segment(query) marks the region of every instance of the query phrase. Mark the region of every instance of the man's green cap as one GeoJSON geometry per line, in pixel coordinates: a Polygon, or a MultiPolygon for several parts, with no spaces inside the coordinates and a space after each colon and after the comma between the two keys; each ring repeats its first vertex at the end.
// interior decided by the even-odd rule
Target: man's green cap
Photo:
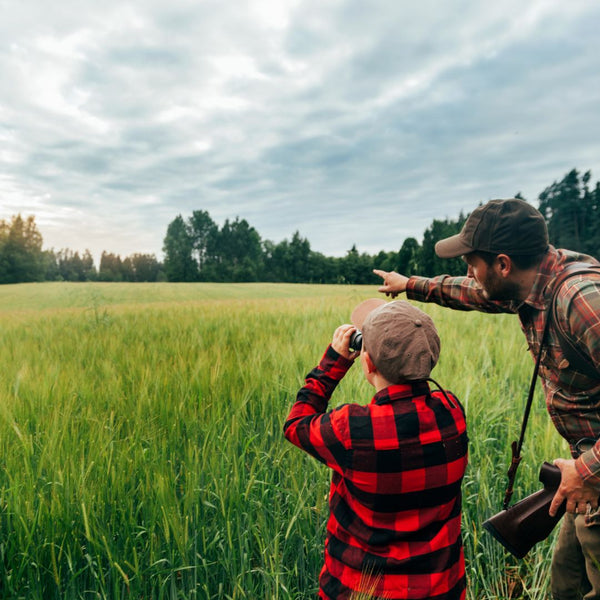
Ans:
{"type": "Polygon", "coordinates": [[[467,219],[461,233],[439,241],[435,244],[435,252],[441,258],[452,258],[464,255],[474,251],[481,251],[496,254],[519,255],[533,255],[545,252],[549,243],[547,227],[543,216],[537,209],[522,199],[493,199],[474,210],[467,219]]]}

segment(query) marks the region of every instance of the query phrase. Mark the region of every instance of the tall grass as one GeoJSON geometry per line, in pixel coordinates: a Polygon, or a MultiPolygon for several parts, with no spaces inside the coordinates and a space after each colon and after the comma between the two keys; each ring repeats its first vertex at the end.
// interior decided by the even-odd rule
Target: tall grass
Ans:
{"type": "MultiPolygon", "coordinates": [[[[346,321],[357,302],[377,293],[370,287],[280,285],[138,284],[36,284],[0,287],[0,586],[2,598],[99,598],[306,599],[315,597],[322,558],[329,472],[282,439],[281,425],[307,372],[316,364],[338,324],[346,321]]],[[[470,465],[464,485],[464,531],[470,599],[546,598],[551,539],[537,546],[523,562],[514,560],[482,530],[481,523],[500,508],[506,480],[510,441],[517,437],[532,365],[515,317],[457,313],[422,304],[436,321],[442,340],[442,357],[432,376],[460,397],[467,410],[470,433],[470,465]]],[[[532,414],[514,499],[536,490],[540,462],[566,453],[549,421],[539,392],[532,414]]],[[[372,392],[356,367],[340,385],[333,402],[369,401],[372,392]]]]}

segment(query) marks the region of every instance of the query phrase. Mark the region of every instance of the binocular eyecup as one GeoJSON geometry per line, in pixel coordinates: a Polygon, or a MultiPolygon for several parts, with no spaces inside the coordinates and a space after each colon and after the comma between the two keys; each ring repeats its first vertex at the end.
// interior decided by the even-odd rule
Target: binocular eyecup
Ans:
{"type": "Polygon", "coordinates": [[[357,329],[351,336],[350,340],[349,347],[351,351],[360,352],[362,348],[362,332],[357,329]]]}

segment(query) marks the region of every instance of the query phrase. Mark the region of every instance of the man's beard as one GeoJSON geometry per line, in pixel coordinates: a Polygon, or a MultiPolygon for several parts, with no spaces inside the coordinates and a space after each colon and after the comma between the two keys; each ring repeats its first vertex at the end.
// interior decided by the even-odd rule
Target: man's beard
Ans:
{"type": "Polygon", "coordinates": [[[481,284],[482,293],[487,300],[494,301],[514,301],[519,299],[519,295],[520,289],[518,284],[512,282],[508,282],[493,273],[481,284]]]}

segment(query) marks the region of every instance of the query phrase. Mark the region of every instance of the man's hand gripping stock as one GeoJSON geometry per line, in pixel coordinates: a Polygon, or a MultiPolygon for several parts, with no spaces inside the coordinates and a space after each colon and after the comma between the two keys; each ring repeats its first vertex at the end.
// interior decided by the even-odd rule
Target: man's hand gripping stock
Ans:
{"type": "Polygon", "coordinates": [[[562,503],[566,498],[566,511],[575,514],[587,514],[594,511],[598,508],[598,500],[600,492],[597,488],[585,482],[576,469],[574,459],[555,459],[554,464],[561,470],[561,483],[552,501],[549,511],[550,516],[554,516],[562,503]]]}

